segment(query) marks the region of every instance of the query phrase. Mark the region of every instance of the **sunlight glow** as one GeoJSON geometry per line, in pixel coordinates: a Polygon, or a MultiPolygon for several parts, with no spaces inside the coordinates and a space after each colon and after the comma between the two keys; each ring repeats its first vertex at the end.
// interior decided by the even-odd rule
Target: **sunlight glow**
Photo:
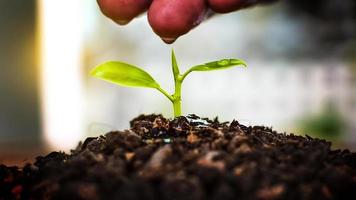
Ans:
{"type": "Polygon", "coordinates": [[[39,37],[41,56],[40,60],[41,64],[41,79],[42,123],[45,139],[50,148],[57,150],[68,150],[75,147],[84,132],[83,125],[83,102],[82,73],[81,69],[82,63],[81,53],[82,47],[82,27],[83,13],[82,0],[62,0],[58,1],[48,0],[38,0],[39,24],[39,37]]]}

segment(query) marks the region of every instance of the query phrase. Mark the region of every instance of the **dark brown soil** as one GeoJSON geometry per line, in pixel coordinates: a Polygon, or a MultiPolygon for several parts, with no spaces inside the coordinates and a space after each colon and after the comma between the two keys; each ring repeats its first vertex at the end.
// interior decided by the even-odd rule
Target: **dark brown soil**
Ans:
{"type": "Polygon", "coordinates": [[[38,157],[34,164],[28,164],[23,168],[0,166],[0,199],[78,199],[93,200],[100,199],[107,200],[111,199],[130,200],[142,199],[149,200],[158,200],[162,199],[183,200],[213,199],[220,200],[239,199],[243,200],[302,199],[318,200],[323,199],[356,199],[356,154],[345,150],[330,150],[330,142],[313,138],[278,133],[268,128],[259,126],[247,127],[235,121],[228,123],[220,123],[216,120],[202,119],[196,116],[182,117],[170,121],[159,115],[142,115],[131,121],[131,130],[112,132],[96,138],[88,138],[69,154],[53,152],[43,157],[38,157]]]}

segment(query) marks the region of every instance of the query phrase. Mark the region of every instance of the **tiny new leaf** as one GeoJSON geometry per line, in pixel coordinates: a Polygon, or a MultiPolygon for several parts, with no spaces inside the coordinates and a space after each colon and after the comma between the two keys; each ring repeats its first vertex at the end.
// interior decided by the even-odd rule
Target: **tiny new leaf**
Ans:
{"type": "Polygon", "coordinates": [[[172,49],[172,69],[174,77],[175,80],[180,74],[179,69],[175,55],[174,51],[172,49]]]}
{"type": "Polygon", "coordinates": [[[138,87],[143,87],[154,88],[156,89],[160,88],[159,84],[154,80],[150,74],[139,68],[129,64],[121,62],[113,61],[109,61],[94,68],[90,73],[92,76],[109,82],[123,86],[138,87]]]}

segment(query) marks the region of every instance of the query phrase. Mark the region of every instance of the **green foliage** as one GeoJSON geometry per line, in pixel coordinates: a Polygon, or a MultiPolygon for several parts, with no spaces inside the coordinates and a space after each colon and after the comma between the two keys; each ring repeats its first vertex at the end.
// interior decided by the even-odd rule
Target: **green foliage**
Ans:
{"type": "Polygon", "coordinates": [[[245,62],[241,60],[235,59],[222,59],[222,60],[210,62],[192,67],[187,72],[183,74],[183,79],[190,73],[196,71],[207,71],[220,70],[229,68],[237,66],[242,66],[246,67],[247,66],[245,62]]]}
{"type": "Polygon", "coordinates": [[[90,74],[94,77],[119,85],[123,86],[140,87],[153,88],[158,90],[164,95],[173,103],[174,113],[176,117],[181,115],[181,89],[182,83],[185,77],[190,73],[194,71],[208,71],[225,69],[230,68],[236,66],[247,66],[243,61],[236,59],[224,59],[207,63],[200,65],[195,66],[191,68],[183,74],[181,76],[175,55],[172,49],[172,69],[174,77],[175,87],[175,92],[171,95],[161,88],[157,82],[152,78],[152,76],[143,70],[137,67],[123,62],[113,61],[107,62],[96,67],[92,70],[90,74]]]}
{"type": "Polygon", "coordinates": [[[235,59],[222,59],[224,60],[215,61],[192,67],[189,71],[208,71],[225,69],[233,67],[239,65],[246,66],[246,65],[243,61],[235,59]]]}
{"type": "Polygon", "coordinates": [[[339,139],[346,131],[346,125],[347,125],[344,119],[340,113],[334,105],[327,105],[321,112],[315,115],[309,116],[301,120],[300,125],[301,130],[313,136],[329,140],[333,140],[335,141],[339,139]]]}
{"type": "Polygon", "coordinates": [[[139,68],[132,65],[121,62],[111,61],[100,65],[93,69],[90,74],[94,77],[110,82],[116,84],[123,86],[140,87],[156,88],[156,89],[160,87],[158,83],[154,80],[150,74],[139,68]]]}

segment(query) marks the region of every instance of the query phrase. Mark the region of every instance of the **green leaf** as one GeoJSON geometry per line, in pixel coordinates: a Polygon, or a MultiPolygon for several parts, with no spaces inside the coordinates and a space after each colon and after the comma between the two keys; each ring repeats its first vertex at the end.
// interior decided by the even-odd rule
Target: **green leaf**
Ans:
{"type": "Polygon", "coordinates": [[[150,74],[139,68],[132,65],[121,62],[114,61],[110,61],[100,65],[94,68],[90,73],[92,76],[109,82],[123,86],[140,87],[144,87],[153,88],[157,89],[160,88],[159,84],[154,80],[150,74]]]}
{"type": "Polygon", "coordinates": [[[236,59],[221,59],[223,60],[215,61],[211,62],[200,65],[198,65],[193,67],[189,70],[190,72],[195,71],[208,71],[225,69],[240,65],[245,67],[247,66],[244,61],[236,59]]]}
{"type": "Polygon", "coordinates": [[[179,76],[180,72],[179,73],[179,69],[176,59],[175,54],[173,48],[172,51],[172,69],[174,76],[175,79],[179,76]]]}

